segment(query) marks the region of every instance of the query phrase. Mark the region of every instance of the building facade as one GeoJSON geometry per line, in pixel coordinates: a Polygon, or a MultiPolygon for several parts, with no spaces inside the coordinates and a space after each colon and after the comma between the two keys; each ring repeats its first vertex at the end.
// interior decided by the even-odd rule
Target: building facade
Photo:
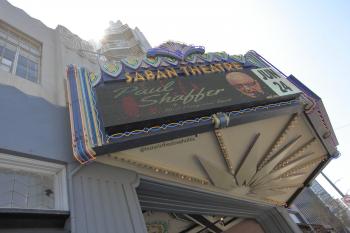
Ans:
{"type": "Polygon", "coordinates": [[[349,209],[338,199],[334,199],[316,180],[312,182],[310,187],[305,189],[295,200],[293,203],[306,219],[308,223],[315,225],[321,225],[328,229],[332,229],[337,232],[349,232],[349,222],[349,209]]]}
{"type": "MultiPolygon", "coordinates": [[[[337,156],[335,136],[324,108],[319,98],[292,76],[287,79],[255,52],[251,51],[245,55],[230,56],[225,53],[206,53],[203,47],[169,42],[152,49],[139,29],[131,29],[119,21],[110,24],[99,51],[63,26],[52,29],[5,1],[0,0],[0,130],[0,231],[9,232],[152,232],[239,232],[243,229],[264,232],[299,232],[297,227],[284,209],[333,157],[337,156]],[[108,118],[109,112],[96,111],[95,89],[100,102],[108,91],[96,91],[122,82],[145,86],[161,83],[166,79],[174,78],[173,84],[179,85],[179,93],[171,99],[164,95],[159,101],[165,104],[178,101],[193,102],[201,100],[202,96],[210,97],[218,95],[224,89],[211,90],[195,89],[196,82],[190,83],[198,93],[178,94],[186,91],[175,76],[204,74],[221,75],[243,68],[266,70],[255,74],[261,81],[245,78],[242,84],[228,74],[226,85],[231,85],[236,96],[241,100],[239,108],[233,110],[223,102],[215,102],[221,108],[191,105],[199,110],[192,114],[188,109],[175,117],[165,111],[175,110],[159,109],[167,121],[156,127],[151,124],[161,122],[155,117],[154,108],[139,110],[128,97],[120,104],[125,110],[124,117],[125,125],[115,127],[113,118],[108,118]],[[273,83],[262,81],[267,77],[276,77],[285,83],[273,92],[273,83]],[[153,126],[138,130],[145,123],[153,126]],[[227,143],[233,138],[236,143],[227,143]],[[212,109],[221,113],[213,114],[212,109]],[[283,94],[285,90],[292,94],[283,94]]],[[[170,91],[170,84],[161,84],[157,92],[170,91]]],[[[208,76],[207,86],[219,85],[208,76]]],[[[148,105],[157,101],[147,96],[148,105]]]]}

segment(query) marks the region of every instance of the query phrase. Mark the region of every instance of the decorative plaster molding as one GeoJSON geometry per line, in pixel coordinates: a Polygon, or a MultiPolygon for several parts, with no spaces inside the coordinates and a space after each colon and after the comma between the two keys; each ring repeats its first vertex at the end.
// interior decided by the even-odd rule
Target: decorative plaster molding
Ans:
{"type": "Polygon", "coordinates": [[[67,49],[71,50],[75,50],[82,57],[83,57],[87,58],[90,62],[95,63],[97,63],[97,58],[95,53],[95,49],[91,43],[80,38],[80,37],[73,33],[65,27],[61,25],[58,25],[56,29],[58,31],[63,43],[67,49]]]}

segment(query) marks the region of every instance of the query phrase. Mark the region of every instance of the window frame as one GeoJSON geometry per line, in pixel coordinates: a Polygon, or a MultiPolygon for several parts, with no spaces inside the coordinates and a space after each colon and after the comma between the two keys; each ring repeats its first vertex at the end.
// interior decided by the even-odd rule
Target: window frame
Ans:
{"type": "MultiPolygon", "coordinates": [[[[18,170],[54,176],[55,208],[51,210],[65,210],[68,211],[69,209],[68,202],[67,183],[66,166],[63,164],[54,163],[45,161],[17,156],[8,154],[0,153],[0,167],[3,168],[18,170]]],[[[44,210],[50,210],[52,209],[41,209],[44,210]]]]}
{"type": "MultiPolygon", "coordinates": [[[[8,47],[5,45],[9,44],[17,49],[15,51],[15,56],[9,71],[3,70],[15,76],[29,81],[33,83],[40,83],[41,81],[42,58],[42,54],[43,48],[42,43],[33,38],[1,20],[0,21],[0,29],[5,32],[6,38],[0,37],[5,44],[4,48],[8,47]],[[37,66],[37,76],[35,80],[30,79],[28,74],[30,70],[27,63],[26,70],[26,77],[23,77],[16,74],[17,71],[19,55],[21,55],[22,50],[26,54],[34,57],[38,59],[37,66]],[[16,37],[16,43],[9,39],[9,36],[16,37]],[[36,50],[38,52],[32,52],[36,50]]],[[[31,61],[36,63],[37,62],[27,57],[29,56],[23,56],[27,59],[31,61]]],[[[1,55],[0,53],[0,57],[2,57],[1,55]]]]}

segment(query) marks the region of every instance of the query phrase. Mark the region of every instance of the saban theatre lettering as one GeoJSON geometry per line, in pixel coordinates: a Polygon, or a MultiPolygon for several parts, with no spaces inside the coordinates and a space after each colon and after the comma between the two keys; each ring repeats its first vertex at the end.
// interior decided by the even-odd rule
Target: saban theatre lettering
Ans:
{"type": "MultiPolygon", "coordinates": [[[[281,96],[260,77],[249,69],[244,69],[237,63],[218,63],[215,64],[199,66],[184,66],[177,68],[168,68],[161,70],[146,70],[141,72],[129,73],[124,74],[126,78],[125,82],[115,82],[107,83],[96,88],[98,106],[104,125],[107,129],[131,130],[137,124],[136,128],[153,126],[153,125],[171,121],[192,118],[204,115],[208,115],[221,111],[225,111],[249,107],[258,104],[264,104],[281,99],[281,96]]],[[[292,92],[288,95],[283,95],[282,99],[292,98],[295,92],[292,92]]]]}
{"type": "Polygon", "coordinates": [[[222,63],[217,63],[208,65],[190,66],[181,66],[177,68],[169,68],[153,70],[146,70],[142,72],[129,73],[125,73],[125,79],[127,83],[144,81],[155,80],[165,79],[183,76],[187,77],[192,76],[205,74],[209,74],[223,72],[227,72],[244,69],[240,63],[234,62],[228,63],[227,61],[222,63]]]}

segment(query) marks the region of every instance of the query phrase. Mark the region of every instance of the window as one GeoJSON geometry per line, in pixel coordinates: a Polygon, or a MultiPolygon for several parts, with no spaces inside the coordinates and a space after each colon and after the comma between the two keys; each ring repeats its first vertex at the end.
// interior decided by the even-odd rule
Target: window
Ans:
{"type": "Polygon", "coordinates": [[[66,177],[64,165],[46,162],[25,158],[3,154],[0,153],[0,208],[38,209],[68,210],[67,197],[66,177]]]}
{"type": "Polygon", "coordinates": [[[41,50],[41,44],[1,21],[0,22],[0,69],[8,72],[25,79],[35,82],[39,81],[40,68],[41,50]]]}
{"type": "Polygon", "coordinates": [[[19,208],[42,209],[55,209],[54,200],[55,196],[54,187],[54,177],[51,175],[25,171],[26,170],[18,170],[14,169],[0,168],[0,183],[2,187],[2,192],[0,198],[0,207],[5,208],[19,208]]]}

